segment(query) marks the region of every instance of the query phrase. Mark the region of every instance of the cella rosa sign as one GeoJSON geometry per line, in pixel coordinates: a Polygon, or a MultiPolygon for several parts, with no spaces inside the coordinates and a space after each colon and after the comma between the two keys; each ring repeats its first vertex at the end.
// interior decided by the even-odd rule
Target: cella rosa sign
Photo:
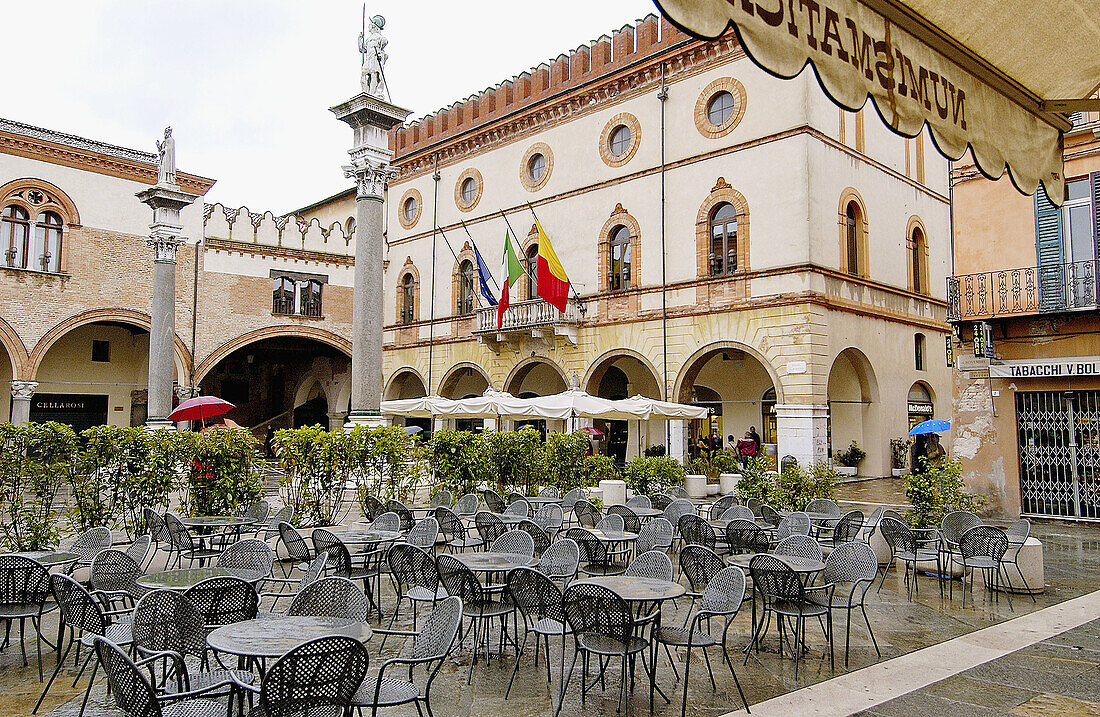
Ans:
{"type": "Polygon", "coordinates": [[[998,364],[991,364],[989,368],[990,376],[996,378],[1010,378],[1014,379],[1029,378],[1096,377],[1100,377],[1100,357],[1077,357],[1042,360],[1008,361],[998,364]]]}

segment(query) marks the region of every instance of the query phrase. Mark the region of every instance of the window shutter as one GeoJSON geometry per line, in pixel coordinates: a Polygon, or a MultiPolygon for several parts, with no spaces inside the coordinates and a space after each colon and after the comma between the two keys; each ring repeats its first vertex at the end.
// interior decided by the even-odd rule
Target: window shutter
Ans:
{"type": "Polygon", "coordinates": [[[1045,312],[1065,309],[1065,277],[1063,253],[1063,229],[1060,209],[1049,200],[1044,188],[1040,186],[1035,193],[1036,236],[1039,298],[1039,310],[1045,312]]]}
{"type": "Polygon", "coordinates": [[[1100,259],[1100,172],[1093,172],[1090,176],[1091,184],[1092,206],[1094,217],[1094,259],[1100,259]]]}

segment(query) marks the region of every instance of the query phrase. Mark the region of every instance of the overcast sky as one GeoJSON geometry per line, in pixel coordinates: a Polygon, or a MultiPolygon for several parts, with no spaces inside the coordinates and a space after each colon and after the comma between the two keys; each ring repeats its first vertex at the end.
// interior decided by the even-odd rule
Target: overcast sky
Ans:
{"type": "MultiPolygon", "coordinates": [[[[327,110],[359,91],[359,57],[357,46],[362,4],[356,0],[156,0],[51,0],[47,3],[5,3],[0,59],[12,74],[0,106],[0,117],[152,152],[165,124],[173,125],[179,168],[218,180],[207,200],[284,213],[349,187],[341,172],[352,132],[327,110]]],[[[385,15],[390,57],[386,72],[394,102],[421,117],[657,10],[650,0],[561,0],[525,3],[503,1],[372,0],[367,13],[385,15]]]]}

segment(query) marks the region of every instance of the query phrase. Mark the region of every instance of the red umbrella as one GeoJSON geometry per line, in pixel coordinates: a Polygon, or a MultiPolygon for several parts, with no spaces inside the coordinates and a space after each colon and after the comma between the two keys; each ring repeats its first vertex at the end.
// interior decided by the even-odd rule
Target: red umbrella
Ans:
{"type": "Polygon", "coordinates": [[[205,419],[222,415],[236,407],[232,404],[216,396],[200,396],[182,401],[177,407],[167,418],[174,422],[196,420],[204,421],[205,419]]]}

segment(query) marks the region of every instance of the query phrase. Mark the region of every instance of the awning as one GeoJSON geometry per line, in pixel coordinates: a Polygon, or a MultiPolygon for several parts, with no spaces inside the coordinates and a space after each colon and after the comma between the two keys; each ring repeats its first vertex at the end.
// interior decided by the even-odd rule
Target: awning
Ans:
{"type": "Polygon", "coordinates": [[[708,408],[655,400],[639,396],[618,400],[600,398],[581,391],[570,390],[552,395],[529,398],[517,398],[508,393],[488,389],[483,396],[459,400],[453,400],[435,396],[399,400],[383,401],[381,407],[382,414],[423,417],[440,416],[452,418],[494,418],[498,416],[513,418],[539,418],[563,420],[576,417],[615,420],[646,420],[654,418],[706,418],[709,414],[708,408]]]}
{"type": "Polygon", "coordinates": [[[857,111],[869,96],[887,124],[902,136],[916,136],[926,122],[941,153],[958,161],[970,145],[979,169],[990,178],[999,178],[1007,167],[1015,186],[1030,195],[1042,181],[1048,195],[1059,205],[1063,197],[1063,132],[1072,126],[1062,113],[1100,109],[1100,102],[1088,98],[1100,88],[1100,20],[1095,0],[1058,0],[1028,3],[1011,0],[655,0],[670,20],[689,33],[708,38],[720,36],[732,22],[748,55],[766,71],[787,78],[796,76],[812,62],[823,89],[838,105],[857,111]]]}

